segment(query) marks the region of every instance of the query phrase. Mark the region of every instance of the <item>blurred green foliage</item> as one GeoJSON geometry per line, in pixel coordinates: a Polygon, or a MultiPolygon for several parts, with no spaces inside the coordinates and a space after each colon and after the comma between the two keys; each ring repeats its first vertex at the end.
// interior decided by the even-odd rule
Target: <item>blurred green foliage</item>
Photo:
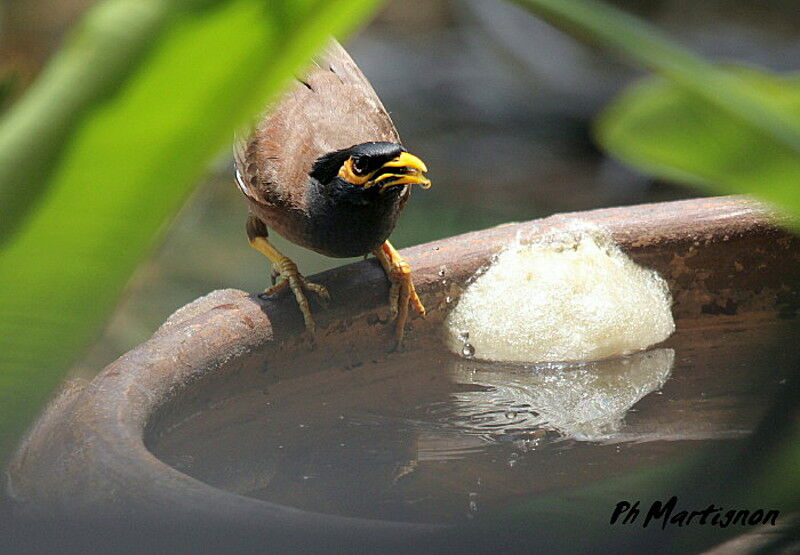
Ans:
{"type": "Polygon", "coordinates": [[[108,0],[96,5],[40,78],[0,123],[0,462],[77,356],[97,333],[134,269],[149,252],[160,232],[182,204],[209,160],[230,144],[235,129],[245,123],[302,66],[330,35],[349,32],[373,11],[379,0],[108,0]]]}
{"type": "MultiPolygon", "coordinates": [[[[0,121],[0,459],[104,321],[134,269],[150,250],[158,234],[177,211],[210,158],[229,144],[232,135],[320,46],[326,35],[347,33],[374,9],[380,0],[109,0],[94,9],[34,86],[0,121]]],[[[539,16],[585,40],[614,50],[657,74],[625,92],[597,122],[599,141],[613,154],[656,175],[731,192],[752,192],[789,210],[800,222],[800,96],[798,79],[717,66],[680,47],[639,20],[600,3],[581,0],[515,0],[539,16]]],[[[709,461],[653,470],[626,483],[601,483],[570,498],[541,498],[520,506],[509,516],[526,526],[537,518],[574,534],[563,515],[573,515],[594,548],[607,534],[607,522],[589,518],[599,499],[615,500],[621,489],[644,491],[666,481],[670,486],[709,461]]],[[[746,480],[769,499],[789,503],[798,499],[800,458],[788,400],[774,416],[781,434],[765,431],[756,437],[770,461],[753,472],[729,475],[706,486],[740,491],[746,480]]],[[[734,465],[736,453],[715,453],[716,464],[734,465]]],[[[686,541],[695,550],[703,545],[703,539],[686,541]]]]}
{"type": "MultiPolygon", "coordinates": [[[[764,133],[741,118],[732,117],[704,97],[662,78],[653,77],[629,88],[597,120],[597,137],[605,149],[626,162],[659,177],[698,185],[717,191],[758,194],[761,198],[789,210],[800,222],[800,155],[788,144],[764,133]]],[[[764,103],[780,108],[789,118],[800,115],[800,80],[795,76],[777,76],[753,69],[730,71],[763,98],[764,103]]]]}
{"type": "Polygon", "coordinates": [[[514,0],[538,16],[585,41],[617,52],[624,58],[657,74],[661,78],[648,81],[624,94],[599,121],[599,141],[610,153],[657,175],[694,184],[716,185],[715,190],[722,193],[745,192],[755,194],[791,211],[800,220],[800,182],[796,179],[800,165],[800,107],[796,78],[779,78],[756,71],[736,71],[708,61],[675,43],[658,30],[641,20],[602,3],[589,0],[514,0]]]}

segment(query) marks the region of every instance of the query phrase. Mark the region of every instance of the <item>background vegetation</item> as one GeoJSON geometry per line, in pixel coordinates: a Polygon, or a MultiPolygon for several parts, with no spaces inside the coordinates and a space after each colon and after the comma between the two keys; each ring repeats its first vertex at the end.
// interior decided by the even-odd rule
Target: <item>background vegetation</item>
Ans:
{"type": "Polygon", "coordinates": [[[328,34],[347,32],[376,6],[375,0],[262,2],[257,0],[202,1],[164,0],[108,0],[89,12],[68,42],[22,98],[9,109],[0,127],[0,234],[0,348],[3,370],[0,374],[0,459],[104,321],[134,269],[151,249],[158,234],[177,211],[212,156],[229,143],[234,131],[265,103],[320,46],[328,34]]]}
{"type": "MultiPolygon", "coordinates": [[[[226,148],[235,129],[247,121],[309,58],[328,34],[346,35],[376,10],[378,0],[193,0],[105,0],[91,9],[35,82],[7,108],[0,125],[0,458],[4,458],[49,394],[98,333],[137,266],[143,262],[200,177],[226,148]]],[[[602,3],[582,0],[517,0],[517,4],[580,40],[608,50],[649,74],[617,96],[596,119],[595,138],[605,151],[655,177],[695,185],[707,191],[754,193],[784,209],[796,226],[800,220],[800,81],[797,76],[713,63],[683,47],[641,19],[602,3]]],[[[800,500],[800,433],[795,422],[797,388],[791,386],[770,415],[775,420],[753,439],[759,446],[758,462],[703,487],[741,494],[744,484],[755,484],[761,500],[800,500]],[[780,482],[768,479],[779,470],[783,473],[780,482]]],[[[435,197],[416,217],[410,211],[399,242],[407,244],[528,214],[516,209],[497,210],[485,202],[480,213],[465,214],[440,208],[447,200],[435,197]]],[[[213,244],[218,227],[237,234],[241,224],[223,211],[209,211],[201,225],[179,230],[184,239],[213,244]]],[[[217,280],[235,285],[245,242],[241,249],[221,260],[217,280]]],[[[527,517],[553,512],[555,500],[538,500],[517,510],[527,517]]],[[[563,509],[580,512],[600,494],[594,489],[575,496],[577,504],[563,509]]],[[[688,481],[697,465],[653,472],[688,481]]],[[[252,281],[267,275],[267,268],[253,256],[252,281]]],[[[214,204],[216,192],[206,188],[194,203],[214,204]]],[[[94,370],[110,353],[101,351],[83,365],[94,370]]],[[[166,256],[204,256],[180,251],[180,236],[166,256]]],[[[459,179],[473,175],[462,153],[459,179]]],[[[155,295],[149,300],[163,312],[165,299],[155,295]]],[[[684,540],[694,548],[709,540],[698,537],[684,540]]],[[[655,478],[645,475],[641,487],[653,487],[655,478]]],[[[742,453],[717,454],[732,461],[742,453]]],[[[11,77],[2,90],[14,91],[11,77]]],[[[501,192],[496,192],[496,205],[503,205],[501,192]]]]}

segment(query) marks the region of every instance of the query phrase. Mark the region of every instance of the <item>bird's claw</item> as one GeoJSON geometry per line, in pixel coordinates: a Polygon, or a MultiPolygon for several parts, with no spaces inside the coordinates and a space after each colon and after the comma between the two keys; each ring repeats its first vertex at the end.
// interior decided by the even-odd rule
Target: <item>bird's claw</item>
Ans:
{"type": "Polygon", "coordinates": [[[383,268],[390,283],[390,290],[389,307],[391,319],[395,321],[395,337],[396,341],[394,349],[399,350],[402,346],[409,309],[409,303],[423,318],[425,314],[425,309],[417,293],[412,279],[411,268],[389,241],[385,241],[382,246],[373,252],[383,268]]]}
{"type": "MultiPolygon", "coordinates": [[[[319,298],[319,302],[326,308],[331,299],[328,289],[323,285],[308,281],[306,277],[298,274],[297,279],[299,279],[302,288],[315,293],[319,298]]],[[[281,292],[290,285],[289,279],[281,279],[281,281],[266,289],[262,294],[262,296],[266,297],[275,295],[281,292]]]]}
{"type": "Polygon", "coordinates": [[[325,307],[327,308],[331,299],[330,295],[327,288],[323,285],[308,281],[305,277],[301,276],[303,287],[308,290],[314,292],[318,297],[319,302],[325,307]]]}
{"type": "Polygon", "coordinates": [[[280,282],[265,290],[262,296],[270,296],[281,292],[288,287],[293,292],[304,319],[305,326],[308,332],[313,336],[316,330],[316,325],[312,315],[305,291],[311,291],[317,295],[321,304],[326,308],[330,300],[330,294],[325,286],[310,281],[298,271],[294,262],[286,258],[273,268],[273,275],[277,274],[283,278],[280,282]]]}
{"type": "Polygon", "coordinates": [[[391,319],[395,321],[396,349],[402,345],[410,304],[420,316],[424,317],[426,313],[425,309],[416,291],[413,281],[410,266],[401,258],[393,260],[388,277],[390,281],[390,295],[389,306],[391,319]]]}

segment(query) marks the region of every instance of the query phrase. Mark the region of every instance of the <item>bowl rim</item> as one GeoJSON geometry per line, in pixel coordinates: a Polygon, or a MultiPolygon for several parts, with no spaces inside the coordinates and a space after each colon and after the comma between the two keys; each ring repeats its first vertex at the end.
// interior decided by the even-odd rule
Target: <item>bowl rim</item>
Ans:
{"type": "MultiPolygon", "coordinates": [[[[176,311],[149,340],[120,357],[89,382],[70,382],[53,400],[17,450],[8,469],[8,492],[22,511],[34,514],[68,514],[127,518],[140,511],[153,511],[194,520],[245,523],[283,533],[302,533],[310,528],[334,538],[354,534],[385,540],[438,533],[443,525],[386,521],[326,514],[293,508],[221,490],[182,473],[156,458],[145,446],[145,438],[154,415],[182,389],[257,351],[261,357],[280,344],[303,349],[302,320],[290,299],[264,299],[231,288],[211,293],[176,311]]],[[[434,307],[425,321],[415,319],[409,341],[443,320],[447,310],[440,301],[447,291],[439,271],[447,267],[447,280],[462,284],[505,245],[519,237],[531,238],[577,221],[590,221],[608,230],[623,249],[633,255],[657,248],[692,245],[699,240],[715,243],[750,234],[785,235],[764,205],[744,197],[715,197],[571,213],[459,235],[403,250],[425,304],[434,307]]],[[[342,332],[334,323],[366,318],[381,311],[389,289],[382,271],[375,261],[367,260],[324,272],[313,279],[328,286],[335,301],[320,317],[318,324],[331,338],[342,332]]]]}

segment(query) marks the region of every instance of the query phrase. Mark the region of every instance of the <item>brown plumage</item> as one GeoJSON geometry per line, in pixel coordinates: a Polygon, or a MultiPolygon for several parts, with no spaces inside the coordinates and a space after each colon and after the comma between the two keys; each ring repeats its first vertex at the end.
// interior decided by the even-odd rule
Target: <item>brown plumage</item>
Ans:
{"type": "Polygon", "coordinates": [[[392,313],[398,316],[397,335],[401,340],[409,302],[423,314],[424,310],[415,293],[407,266],[386,240],[409,197],[411,184],[418,183],[427,188],[431,183],[422,175],[426,168],[419,159],[405,152],[391,119],[368,81],[338,42],[331,40],[325,51],[295,84],[269,108],[249,139],[236,143],[235,154],[237,183],[248,200],[250,215],[247,228],[251,244],[271,259],[277,271],[287,279],[284,283],[267,291],[272,294],[287,284],[292,288],[306,319],[306,325],[313,333],[314,325],[302,289],[312,290],[325,297],[324,288],[308,282],[297,271],[296,267],[267,241],[268,227],[296,244],[328,256],[343,257],[375,253],[392,280],[392,313]]]}

